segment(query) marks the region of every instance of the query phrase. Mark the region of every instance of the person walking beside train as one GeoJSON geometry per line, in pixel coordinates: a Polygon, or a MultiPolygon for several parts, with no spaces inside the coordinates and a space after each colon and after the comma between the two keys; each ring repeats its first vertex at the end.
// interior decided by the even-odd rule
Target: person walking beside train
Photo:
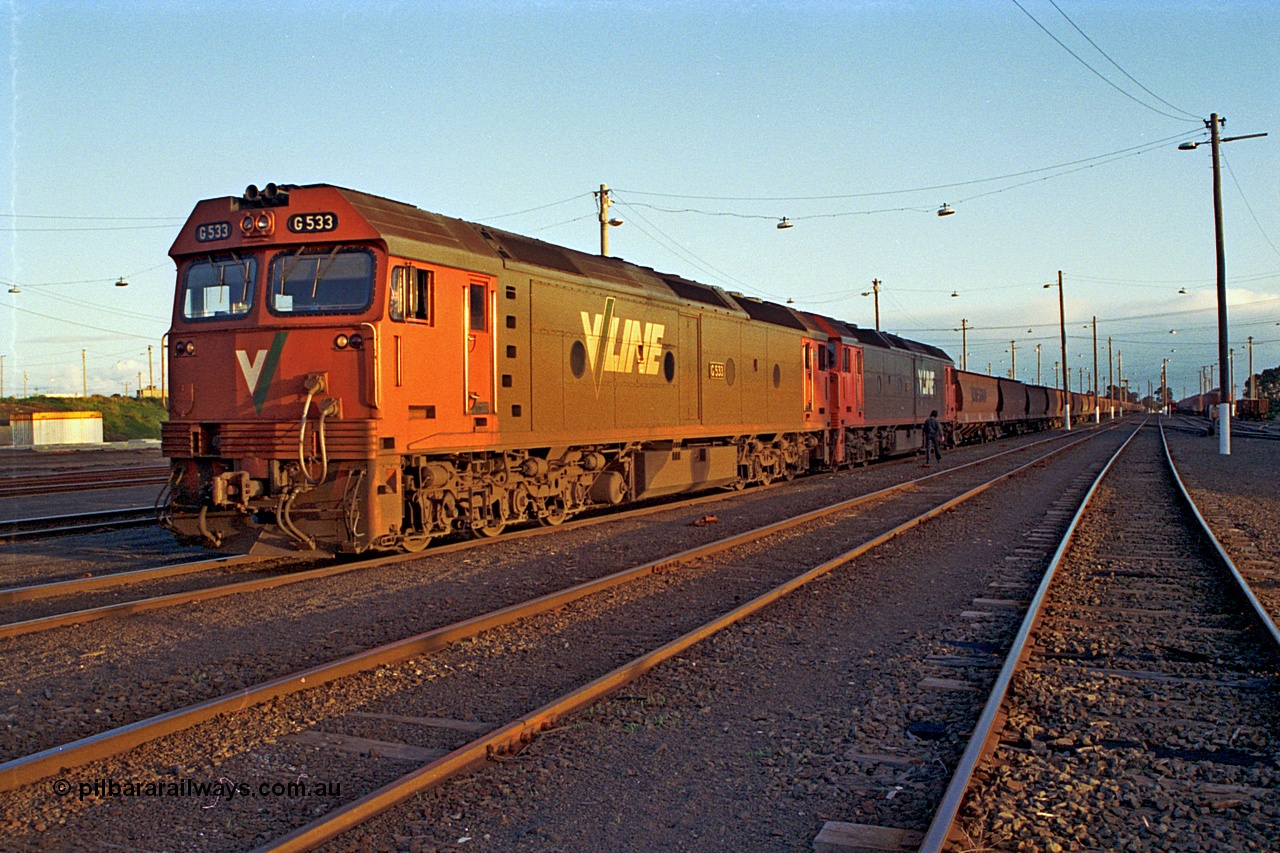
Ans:
{"type": "Polygon", "coordinates": [[[929,416],[923,424],[923,430],[925,457],[925,465],[929,465],[930,450],[934,455],[939,464],[942,459],[940,451],[942,428],[937,416],[937,410],[932,410],[929,416]]]}

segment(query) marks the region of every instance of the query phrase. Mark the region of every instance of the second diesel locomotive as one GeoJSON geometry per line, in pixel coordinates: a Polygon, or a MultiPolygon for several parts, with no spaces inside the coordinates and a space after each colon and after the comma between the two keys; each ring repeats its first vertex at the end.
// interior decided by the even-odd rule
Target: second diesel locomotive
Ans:
{"type": "MultiPolygon", "coordinates": [[[[172,392],[161,444],[173,467],[161,518],[178,536],[228,550],[362,552],[369,549],[414,551],[447,534],[495,535],[512,522],[535,520],[551,526],[586,508],[711,487],[736,487],[917,450],[922,420],[937,409],[949,443],[1055,426],[1065,405],[1061,391],[957,371],[946,353],[936,347],[730,292],[605,256],[594,256],[333,185],[269,187],[199,203],[169,252],[177,265],[177,291],[168,349],[172,392]]],[[[1082,414],[1093,403],[1071,394],[1082,414]]]]}

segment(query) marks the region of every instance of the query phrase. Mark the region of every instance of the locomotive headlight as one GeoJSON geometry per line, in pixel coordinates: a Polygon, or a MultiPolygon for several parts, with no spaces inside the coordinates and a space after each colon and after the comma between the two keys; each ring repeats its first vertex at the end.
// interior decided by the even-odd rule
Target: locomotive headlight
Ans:
{"type": "Polygon", "coordinates": [[[243,217],[240,226],[243,233],[247,235],[253,232],[254,226],[254,217],[250,214],[243,217]]]}
{"type": "Polygon", "coordinates": [[[264,234],[269,234],[272,230],[272,220],[269,214],[263,213],[258,214],[255,224],[256,230],[264,234]]]}
{"type": "Polygon", "coordinates": [[[354,333],[349,338],[349,344],[351,348],[359,350],[363,348],[364,341],[362,336],[358,333],[354,333]]]}
{"type": "Polygon", "coordinates": [[[339,334],[335,339],[335,346],[339,349],[343,349],[347,347],[349,343],[349,337],[345,334],[339,334]]]}

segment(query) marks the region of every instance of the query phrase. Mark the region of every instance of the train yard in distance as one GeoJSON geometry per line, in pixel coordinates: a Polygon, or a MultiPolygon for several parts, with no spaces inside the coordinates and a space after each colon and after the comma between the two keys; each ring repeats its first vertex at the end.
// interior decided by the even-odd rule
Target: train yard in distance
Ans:
{"type": "MultiPolygon", "coordinates": [[[[918,453],[743,490],[710,489],[547,525],[514,526],[499,537],[445,539],[422,552],[234,559],[179,542],[154,524],[10,537],[0,547],[0,648],[11,665],[0,679],[0,846],[6,849],[339,850],[764,850],[1267,849],[1280,822],[1276,623],[1280,602],[1276,440],[1237,433],[1231,457],[1219,457],[1202,418],[1137,414],[950,448],[929,468],[918,453]]],[[[69,454],[3,452],[3,482],[32,493],[0,497],[3,521],[155,504],[157,450],[138,448],[69,454]],[[46,495],[21,478],[59,468],[46,495]],[[53,491],[88,470],[99,488],[53,491]]]]}

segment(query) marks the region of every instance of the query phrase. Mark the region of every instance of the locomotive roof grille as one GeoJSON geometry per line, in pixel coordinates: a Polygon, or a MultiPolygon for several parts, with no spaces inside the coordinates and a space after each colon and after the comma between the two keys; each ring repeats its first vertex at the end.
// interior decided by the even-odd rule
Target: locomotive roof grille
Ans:
{"type": "Polygon", "coordinates": [[[745,313],[753,319],[806,332],[807,327],[799,320],[791,310],[779,304],[754,300],[739,300],[739,304],[745,313]]]}
{"type": "Polygon", "coordinates": [[[577,275],[583,274],[565,251],[552,244],[521,237],[507,232],[499,232],[495,235],[491,229],[489,233],[495,241],[509,252],[513,259],[523,263],[555,269],[577,275]]]}
{"type": "Polygon", "coordinates": [[[730,307],[715,290],[705,285],[678,277],[659,273],[658,275],[671,289],[676,295],[689,300],[724,308],[730,307]]]}

